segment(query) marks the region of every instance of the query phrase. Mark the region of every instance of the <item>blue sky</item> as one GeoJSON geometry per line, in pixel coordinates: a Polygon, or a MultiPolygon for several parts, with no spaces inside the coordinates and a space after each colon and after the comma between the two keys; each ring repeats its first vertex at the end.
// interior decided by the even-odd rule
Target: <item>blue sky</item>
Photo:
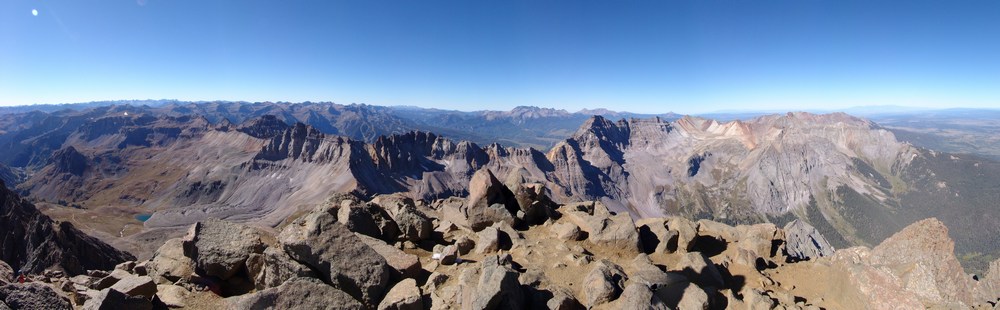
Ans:
{"type": "Polygon", "coordinates": [[[699,113],[720,110],[826,109],[870,105],[898,105],[924,107],[1000,107],[1000,1],[830,1],[808,0],[780,1],[376,1],[5,0],[0,2],[0,105],[79,102],[95,100],[136,99],[315,101],[419,106],[461,110],[506,109],[523,104],[574,110],[601,107],[639,112],[699,113]]]}

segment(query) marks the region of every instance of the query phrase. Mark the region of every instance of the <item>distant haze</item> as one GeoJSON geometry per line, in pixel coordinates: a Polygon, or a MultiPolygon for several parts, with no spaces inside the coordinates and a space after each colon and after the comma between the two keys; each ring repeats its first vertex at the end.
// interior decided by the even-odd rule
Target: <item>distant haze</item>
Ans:
{"type": "Polygon", "coordinates": [[[749,111],[829,110],[863,106],[900,106],[930,108],[1000,108],[1000,60],[999,1],[755,1],[735,2],[685,1],[631,2],[607,1],[314,1],[36,1],[0,1],[0,105],[84,102],[98,100],[173,98],[181,100],[326,101],[394,106],[404,105],[461,110],[505,110],[524,105],[574,110],[600,108],[641,113],[704,113],[729,110],[749,111]]]}

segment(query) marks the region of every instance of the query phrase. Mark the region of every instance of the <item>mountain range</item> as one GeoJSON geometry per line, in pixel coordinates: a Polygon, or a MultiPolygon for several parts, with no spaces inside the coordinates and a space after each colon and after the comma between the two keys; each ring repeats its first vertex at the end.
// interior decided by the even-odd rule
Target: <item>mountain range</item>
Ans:
{"type": "Polygon", "coordinates": [[[183,227],[210,217],[274,227],[341,191],[365,197],[398,192],[429,203],[448,197],[469,195],[468,185],[476,171],[487,169],[506,184],[542,183],[557,203],[600,200],[614,212],[627,213],[635,219],[673,215],[738,224],[773,222],[781,226],[797,218],[813,225],[836,247],[877,244],[906,225],[928,217],[937,217],[948,226],[967,268],[981,271],[1000,251],[998,243],[1000,211],[991,208],[1000,200],[1000,165],[989,159],[928,149],[898,139],[894,130],[865,119],[843,114],[785,113],[724,122],[699,117],[674,115],[652,116],[605,111],[567,111],[525,107],[503,112],[462,112],[362,105],[210,102],[204,103],[161,102],[155,105],[118,105],[0,114],[0,147],[10,150],[0,155],[19,191],[42,205],[41,209],[63,219],[111,215],[112,220],[90,227],[98,236],[141,255],[151,240],[169,237],[183,227]]]}

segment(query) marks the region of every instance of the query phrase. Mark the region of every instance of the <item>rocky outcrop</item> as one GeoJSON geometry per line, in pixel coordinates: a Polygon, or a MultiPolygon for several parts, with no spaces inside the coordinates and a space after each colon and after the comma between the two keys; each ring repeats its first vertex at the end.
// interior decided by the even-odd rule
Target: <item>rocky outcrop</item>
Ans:
{"type": "Polygon", "coordinates": [[[517,213],[520,209],[514,194],[487,169],[478,171],[473,176],[469,186],[469,196],[463,208],[468,226],[476,232],[497,222],[503,222],[514,227],[517,213]]]}
{"type": "Polygon", "coordinates": [[[56,222],[41,213],[32,205],[4,187],[0,185],[0,249],[0,259],[7,263],[16,270],[37,273],[49,268],[61,269],[72,275],[82,274],[91,269],[112,269],[116,264],[135,258],[130,254],[119,250],[78,230],[70,222],[56,222]]]}
{"type": "Polygon", "coordinates": [[[50,287],[46,285],[35,283],[27,283],[23,284],[8,284],[0,287],[0,304],[4,304],[12,309],[72,309],[70,302],[58,294],[50,287]]]}
{"type": "Polygon", "coordinates": [[[193,260],[198,271],[205,275],[217,277],[222,280],[227,280],[237,273],[245,270],[245,264],[251,254],[259,254],[263,252],[265,247],[259,233],[248,227],[219,220],[210,219],[204,222],[197,223],[190,228],[188,234],[183,241],[184,254],[193,260]]]}
{"type": "Polygon", "coordinates": [[[785,250],[789,257],[794,259],[805,260],[831,256],[835,250],[833,246],[814,228],[806,222],[797,219],[785,225],[784,230],[786,237],[786,241],[785,250]]]}
{"type": "Polygon", "coordinates": [[[337,218],[331,212],[336,210],[321,207],[285,227],[278,237],[282,247],[291,257],[318,272],[323,281],[331,284],[367,305],[375,306],[382,297],[389,284],[390,268],[383,257],[368,246],[344,226],[337,222],[337,218]]]}
{"type": "Polygon", "coordinates": [[[365,309],[362,304],[355,300],[349,295],[316,279],[302,278],[294,278],[277,287],[268,289],[247,295],[233,298],[229,306],[234,309],[365,309]]]}

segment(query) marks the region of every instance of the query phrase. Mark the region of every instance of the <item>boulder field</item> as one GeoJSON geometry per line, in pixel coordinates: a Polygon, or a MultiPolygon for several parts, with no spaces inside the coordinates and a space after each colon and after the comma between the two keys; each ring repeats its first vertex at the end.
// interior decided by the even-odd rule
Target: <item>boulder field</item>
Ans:
{"type": "Polygon", "coordinates": [[[996,309],[1000,293],[1000,260],[981,279],[965,273],[957,259],[947,226],[932,218],[914,223],[873,248],[833,249],[818,231],[800,220],[782,228],[770,223],[734,226],[707,220],[693,221],[678,217],[649,218],[636,221],[626,214],[616,214],[599,201],[557,205],[547,198],[541,184],[515,184],[513,191],[487,171],[479,172],[468,198],[448,198],[431,202],[415,201],[400,194],[378,196],[369,201],[341,194],[274,227],[256,227],[215,219],[193,223],[185,236],[165,242],[149,260],[124,262],[109,270],[91,270],[75,275],[53,270],[29,274],[27,284],[14,283],[12,268],[0,263],[0,309],[403,309],[958,309],[996,309]]]}

